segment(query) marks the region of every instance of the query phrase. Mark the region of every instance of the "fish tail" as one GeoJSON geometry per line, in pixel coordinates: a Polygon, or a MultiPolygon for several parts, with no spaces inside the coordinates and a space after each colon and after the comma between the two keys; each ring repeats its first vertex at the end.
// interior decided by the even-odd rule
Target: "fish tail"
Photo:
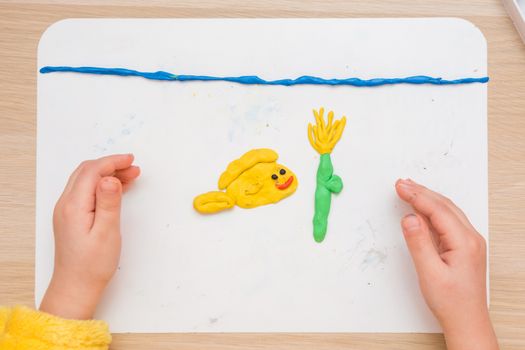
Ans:
{"type": "Polygon", "coordinates": [[[212,191],[210,192],[204,193],[194,198],[193,204],[194,208],[200,213],[205,214],[210,214],[222,211],[228,209],[232,208],[235,204],[235,200],[225,192],[217,191],[212,191]]]}

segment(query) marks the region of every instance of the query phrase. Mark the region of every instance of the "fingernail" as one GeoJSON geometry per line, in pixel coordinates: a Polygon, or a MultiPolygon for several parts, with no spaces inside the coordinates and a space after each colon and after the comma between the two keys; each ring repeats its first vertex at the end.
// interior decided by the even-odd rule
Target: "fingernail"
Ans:
{"type": "Polygon", "coordinates": [[[101,188],[102,192],[113,193],[118,191],[118,187],[119,187],[116,181],[114,180],[108,179],[104,179],[101,184],[101,188]]]}
{"type": "Polygon", "coordinates": [[[404,218],[402,222],[403,229],[407,231],[412,231],[418,229],[419,229],[420,225],[419,218],[414,214],[409,214],[404,217],[404,218]]]}
{"type": "Polygon", "coordinates": [[[399,182],[398,181],[400,187],[405,188],[407,189],[412,187],[413,183],[410,179],[400,179],[399,182]]]}

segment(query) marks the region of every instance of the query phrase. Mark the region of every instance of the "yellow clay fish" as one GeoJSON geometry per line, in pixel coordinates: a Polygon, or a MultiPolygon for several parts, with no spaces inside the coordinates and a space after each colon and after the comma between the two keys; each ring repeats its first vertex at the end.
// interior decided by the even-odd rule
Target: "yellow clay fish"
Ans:
{"type": "Polygon", "coordinates": [[[215,213],[232,207],[236,205],[243,208],[253,208],[259,206],[278,202],[294,193],[298,184],[296,175],[286,167],[276,163],[279,154],[270,149],[255,149],[249,151],[239,158],[231,162],[220,177],[218,184],[219,189],[224,191],[214,191],[201,194],[194,199],[193,206],[199,212],[205,214],[215,213]]]}

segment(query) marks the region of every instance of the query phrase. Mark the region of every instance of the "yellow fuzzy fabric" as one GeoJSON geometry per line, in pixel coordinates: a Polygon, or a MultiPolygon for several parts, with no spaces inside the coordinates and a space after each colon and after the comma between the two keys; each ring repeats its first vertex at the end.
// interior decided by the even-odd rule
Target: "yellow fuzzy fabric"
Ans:
{"type": "Polygon", "coordinates": [[[107,323],[95,320],[70,320],[64,319],[42,312],[36,311],[22,306],[18,306],[13,308],[0,307],[0,350],[107,350],[111,340],[111,336],[109,332],[107,323]]]}

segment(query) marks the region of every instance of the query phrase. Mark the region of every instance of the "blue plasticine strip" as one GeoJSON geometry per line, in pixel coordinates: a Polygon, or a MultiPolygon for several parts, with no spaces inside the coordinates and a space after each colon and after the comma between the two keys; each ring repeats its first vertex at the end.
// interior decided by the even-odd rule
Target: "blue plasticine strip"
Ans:
{"type": "Polygon", "coordinates": [[[488,83],[489,77],[473,78],[464,78],[451,80],[447,80],[440,78],[425,76],[413,76],[402,78],[377,78],[365,80],[358,78],[332,79],[327,79],[311,76],[303,76],[293,79],[265,80],[257,76],[222,77],[191,75],[177,75],[162,71],[152,72],[144,72],[122,68],[84,67],[54,66],[46,66],[40,69],[40,73],[69,72],[88,74],[113,75],[122,76],[135,76],[153,80],[176,81],[182,82],[189,81],[224,81],[249,85],[280,85],[284,86],[303,85],[328,85],[333,86],[342,85],[360,87],[372,87],[384,85],[403,84],[418,84],[451,85],[477,83],[488,83]]]}

